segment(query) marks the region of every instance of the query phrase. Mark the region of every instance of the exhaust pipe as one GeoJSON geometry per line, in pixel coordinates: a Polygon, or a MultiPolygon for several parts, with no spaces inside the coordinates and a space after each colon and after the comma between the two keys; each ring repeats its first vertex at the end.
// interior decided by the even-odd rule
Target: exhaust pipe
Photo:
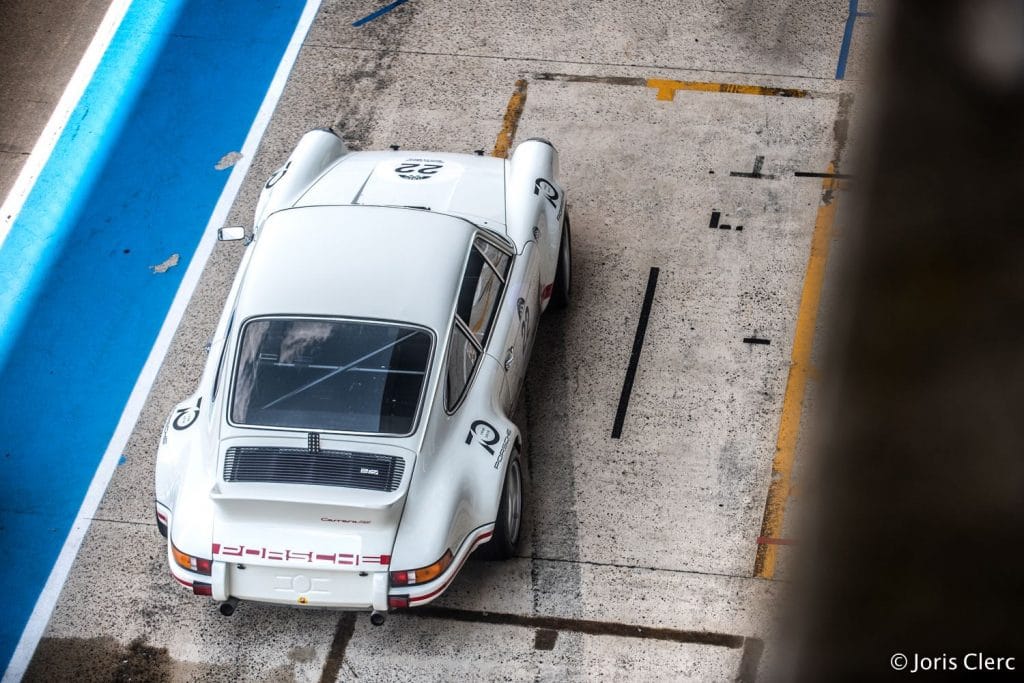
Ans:
{"type": "Polygon", "coordinates": [[[371,624],[375,626],[380,626],[384,624],[386,619],[386,613],[375,610],[371,613],[370,618],[371,624]]]}
{"type": "Polygon", "coordinates": [[[237,598],[233,597],[230,597],[219,606],[219,610],[222,615],[226,617],[229,617],[233,615],[239,602],[237,598]]]}

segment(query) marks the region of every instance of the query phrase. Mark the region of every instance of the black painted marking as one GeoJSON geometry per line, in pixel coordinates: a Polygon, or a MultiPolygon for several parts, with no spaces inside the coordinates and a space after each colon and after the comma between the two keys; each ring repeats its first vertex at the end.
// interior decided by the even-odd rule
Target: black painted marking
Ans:
{"type": "Polygon", "coordinates": [[[321,683],[333,683],[338,679],[348,644],[354,632],[356,616],[355,612],[343,612],[339,620],[320,678],[321,683]]]}
{"type": "Polygon", "coordinates": [[[808,172],[797,171],[793,173],[795,177],[822,178],[847,179],[852,179],[854,176],[848,174],[834,173],[808,172]]]}
{"type": "Polygon", "coordinates": [[[534,646],[535,650],[544,650],[548,651],[553,650],[558,636],[558,630],[543,628],[537,630],[535,633],[535,641],[534,646]]]}
{"type": "Polygon", "coordinates": [[[768,345],[771,343],[769,339],[760,338],[751,336],[743,338],[743,342],[745,343],[757,345],[768,345]]]}
{"type": "Polygon", "coordinates": [[[425,606],[401,612],[409,617],[443,619],[462,622],[517,626],[587,634],[639,638],[724,647],[737,650],[745,646],[745,641],[757,640],[735,635],[701,631],[692,631],[608,622],[545,616],[531,616],[473,611],[442,607],[425,606]]]}
{"type": "Polygon", "coordinates": [[[633,346],[613,426],[611,437],[615,439],[620,438],[630,398],[633,385],[650,315],[659,274],[659,268],[653,266],[650,271],[642,307],[636,330],[633,346]]]}
{"type": "Polygon", "coordinates": [[[761,171],[763,167],[764,160],[764,156],[756,156],[754,161],[753,170],[750,172],[730,172],[730,176],[735,177],[740,177],[756,179],[766,179],[768,180],[775,179],[776,176],[771,174],[762,174],[761,171]]]}
{"type": "Polygon", "coordinates": [[[576,75],[572,74],[548,73],[537,73],[533,75],[534,80],[549,81],[622,85],[645,87],[647,86],[647,80],[643,78],[629,77],[576,75]]]}
{"type": "Polygon", "coordinates": [[[735,228],[730,224],[720,223],[721,215],[721,211],[713,210],[708,228],[715,229],[729,230],[733,229],[740,231],[744,230],[742,225],[736,225],[735,228]]]}

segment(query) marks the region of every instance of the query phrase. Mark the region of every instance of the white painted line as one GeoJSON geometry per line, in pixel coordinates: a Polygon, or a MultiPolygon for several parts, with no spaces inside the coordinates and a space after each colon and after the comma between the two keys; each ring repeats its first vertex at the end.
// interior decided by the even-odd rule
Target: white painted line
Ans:
{"type": "Polygon", "coordinates": [[[131,4],[132,0],[113,0],[56,106],[11,189],[0,208],[0,248],[2,246],[43,168],[49,159],[61,135],[131,4]]]}
{"type": "Polygon", "coordinates": [[[3,683],[12,683],[22,678],[49,620],[93,516],[101,501],[157,375],[175,333],[216,242],[216,231],[225,221],[283,91],[304,39],[317,13],[322,0],[308,0],[242,147],[242,158],[233,168],[163,323],[155,343],[127,401],[113,436],[110,441],[56,562],[27,623],[3,678],[3,683]]]}

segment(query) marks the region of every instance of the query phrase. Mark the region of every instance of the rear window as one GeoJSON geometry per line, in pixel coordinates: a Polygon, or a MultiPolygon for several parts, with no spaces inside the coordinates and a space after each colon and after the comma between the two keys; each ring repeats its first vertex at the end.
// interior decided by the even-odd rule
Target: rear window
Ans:
{"type": "Polygon", "coordinates": [[[432,336],[424,329],[387,323],[300,319],[257,319],[247,323],[241,333],[230,408],[231,422],[241,425],[405,435],[413,431],[431,352],[432,336]]]}

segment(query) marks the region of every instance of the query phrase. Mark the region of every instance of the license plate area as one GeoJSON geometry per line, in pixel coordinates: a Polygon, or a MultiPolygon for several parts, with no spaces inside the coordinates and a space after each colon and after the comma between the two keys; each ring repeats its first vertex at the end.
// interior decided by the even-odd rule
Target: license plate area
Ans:
{"type": "Polygon", "coordinates": [[[227,574],[228,584],[227,593],[236,598],[278,603],[317,606],[345,607],[359,609],[368,609],[372,606],[373,576],[369,573],[362,577],[360,571],[328,570],[319,570],[296,567],[283,567],[229,564],[227,574]]]}

